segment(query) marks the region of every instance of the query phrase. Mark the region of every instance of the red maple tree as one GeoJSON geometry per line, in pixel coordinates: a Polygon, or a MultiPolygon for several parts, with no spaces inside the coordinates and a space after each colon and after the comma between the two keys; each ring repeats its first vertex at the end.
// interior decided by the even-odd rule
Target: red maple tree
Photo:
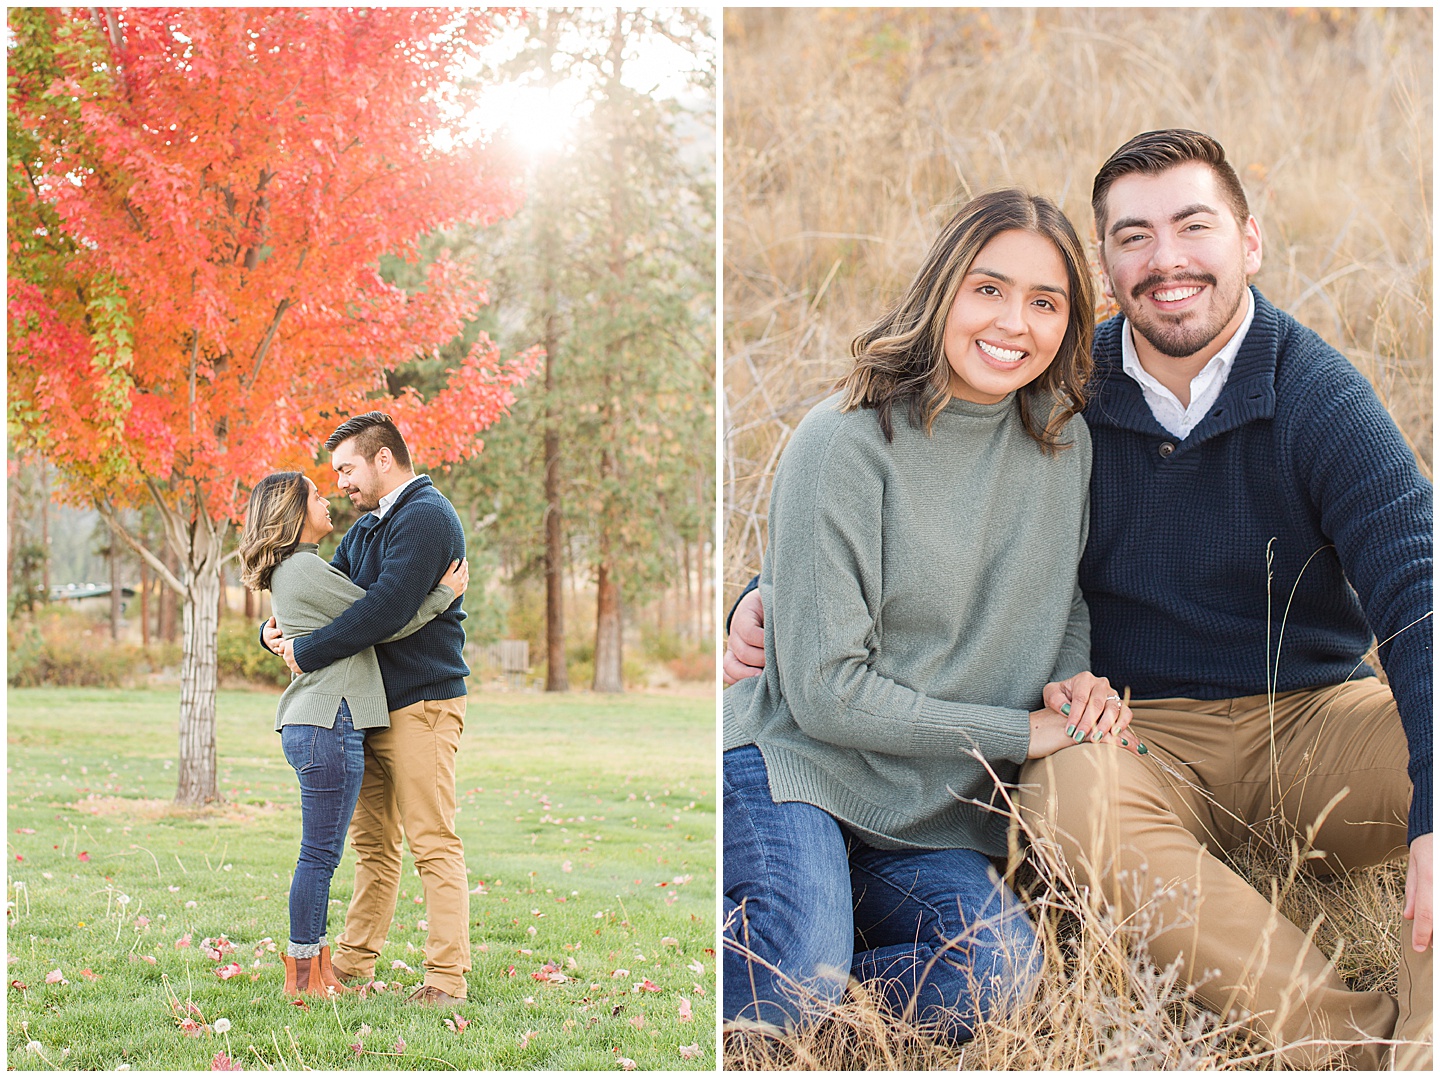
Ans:
{"type": "Polygon", "coordinates": [[[405,290],[383,280],[377,259],[387,252],[415,261],[420,237],[460,222],[483,224],[514,211],[521,197],[516,173],[499,150],[453,136],[459,65],[513,16],[444,8],[10,9],[8,364],[10,415],[19,449],[42,452],[60,470],[69,499],[94,504],[119,529],[118,508],[150,502],[159,508],[179,572],[129,534],[124,537],[185,601],[178,801],[216,798],[214,701],[220,572],[247,488],[270,470],[296,468],[328,481],[314,462],[319,443],[348,414],[378,408],[393,414],[419,462],[435,467],[479,452],[479,432],[502,415],[538,357],[528,354],[505,361],[483,335],[429,401],[408,390],[388,393],[386,374],[404,363],[437,355],[486,301],[484,284],[444,256],[431,263],[420,287],[405,290]]]}

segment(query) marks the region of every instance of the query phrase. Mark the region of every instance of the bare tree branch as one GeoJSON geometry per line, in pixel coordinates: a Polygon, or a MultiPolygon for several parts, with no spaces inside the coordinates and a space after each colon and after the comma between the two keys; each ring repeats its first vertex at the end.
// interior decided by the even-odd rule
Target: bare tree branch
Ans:
{"type": "Polygon", "coordinates": [[[97,499],[94,503],[96,508],[109,525],[114,533],[120,536],[150,567],[154,569],[164,583],[182,596],[186,595],[186,588],[181,582],[160,559],[131,534],[121,521],[113,505],[106,499],[97,499]]]}
{"type": "Polygon", "coordinates": [[[253,369],[243,384],[244,389],[249,390],[253,385],[275,336],[285,311],[292,305],[291,299],[287,297],[281,300],[277,307],[271,323],[256,350],[253,369]]]}

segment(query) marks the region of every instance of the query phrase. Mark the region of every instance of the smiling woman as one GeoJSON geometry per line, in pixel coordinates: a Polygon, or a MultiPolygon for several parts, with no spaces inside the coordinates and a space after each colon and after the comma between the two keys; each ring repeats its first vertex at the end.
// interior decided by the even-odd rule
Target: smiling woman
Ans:
{"type": "Polygon", "coordinates": [[[1041,965],[1031,922],[989,861],[1007,851],[1004,785],[1024,762],[1104,739],[1135,755],[1141,747],[1125,734],[1130,712],[1106,680],[1088,672],[1088,613],[1076,581],[1089,513],[1090,435],[1078,413],[1091,367],[1092,287],[1075,229],[1049,200],[1012,188],[977,196],[947,222],[900,301],[853,341],[854,366],[837,393],[811,410],[795,430],[776,471],[759,589],[768,618],[764,674],[732,686],[724,697],[725,1017],[733,1021],[803,1029],[841,1001],[851,979],[947,1043],[966,1043],[984,1019],[1009,1013],[1029,992],[1041,965]]]}

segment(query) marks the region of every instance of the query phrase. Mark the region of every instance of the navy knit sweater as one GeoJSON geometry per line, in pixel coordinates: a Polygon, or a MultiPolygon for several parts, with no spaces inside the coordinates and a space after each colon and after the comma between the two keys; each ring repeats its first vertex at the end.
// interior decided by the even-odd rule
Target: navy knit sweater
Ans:
{"type": "Polygon", "coordinates": [[[1255,292],[1256,314],[1217,403],[1185,439],[1177,439],[1158,425],[1135,381],[1122,373],[1120,317],[1098,326],[1094,346],[1096,369],[1086,413],[1094,447],[1090,534],[1079,577],[1092,617],[1092,669],[1144,699],[1174,696],[1217,699],[1329,685],[1372,674],[1362,658],[1374,634],[1408,739],[1414,795],[1409,820],[1409,838],[1432,831],[1432,621],[1433,491],[1404,440],[1367,381],[1341,354],[1255,292]]]}
{"type": "Polygon", "coordinates": [[[452,505],[434,487],[428,476],[421,476],[403,491],[382,520],[366,513],[344,536],[331,563],[367,592],[329,625],[295,640],[294,657],[303,671],[314,671],[372,645],[378,657],[390,711],[424,700],[445,700],[466,695],[469,670],[464,661],[463,596],[411,636],[388,643],[379,643],[407,624],[429,592],[436,586],[451,562],[466,555],[464,531],[452,505]]]}

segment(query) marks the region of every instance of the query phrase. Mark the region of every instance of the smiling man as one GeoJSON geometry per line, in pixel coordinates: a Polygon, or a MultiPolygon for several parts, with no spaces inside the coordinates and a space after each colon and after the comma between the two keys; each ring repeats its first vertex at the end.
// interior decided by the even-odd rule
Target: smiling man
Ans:
{"type": "MultiPolygon", "coordinates": [[[[1133,730],[1151,750],[1141,758],[1102,741],[1032,762],[1021,773],[1020,805],[1039,842],[1056,850],[1126,920],[1141,914],[1163,928],[1148,943],[1158,964],[1176,963],[1201,1000],[1225,1017],[1242,1019],[1291,1066],[1321,1066],[1335,1050],[1361,1070],[1388,1064],[1427,1071],[1431,1064],[1433,490],[1367,380],[1341,355],[1246,284],[1261,267],[1262,239],[1238,178],[1215,139],[1191,130],[1140,134],[1116,151],[1096,175],[1092,200],[1107,286],[1122,312],[1097,328],[1086,418],[1093,443],[1090,530],[1079,578],[1092,617],[1092,670],[1132,690],[1133,730]],[[1306,865],[1322,873],[1408,858],[1399,993],[1351,990],[1308,937],[1217,856],[1258,838],[1314,850],[1306,865]],[[1374,636],[1390,685],[1381,684],[1363,659],[1374,636]]],[[[727,680],[748,675],[766,659],[758,595],[737,603],[725,663],[727,680]]]]}
{"type": "Polygon", "coordinates": [[[340,490],[364,516],[345,534],[331,563],[367,592],[337,619],[309,635],[282,640],[272,618],[262,636],[296,672],[316,670],[374,645],[386,691],[390,726],[367,732],[363,781],[349,836],[357,855],[355,887],[344,930],[333,949],[333,968],[343,982],[370,981],[395,912],[402,865],[402,832],[410,847],[426,898],[425,982],[408,1001],[439,1006],[466,998],[470,963],[468,887],[463,847],[455,829],[455,762],[467,707],[461,599],[410,636],[382,643],[409,619],[452,561],[465,557],[465,532],[453,507],[425,475],[415,475],[405,442],[389,415],[375,411],[347,419],[326,441],[340,490]]]}

